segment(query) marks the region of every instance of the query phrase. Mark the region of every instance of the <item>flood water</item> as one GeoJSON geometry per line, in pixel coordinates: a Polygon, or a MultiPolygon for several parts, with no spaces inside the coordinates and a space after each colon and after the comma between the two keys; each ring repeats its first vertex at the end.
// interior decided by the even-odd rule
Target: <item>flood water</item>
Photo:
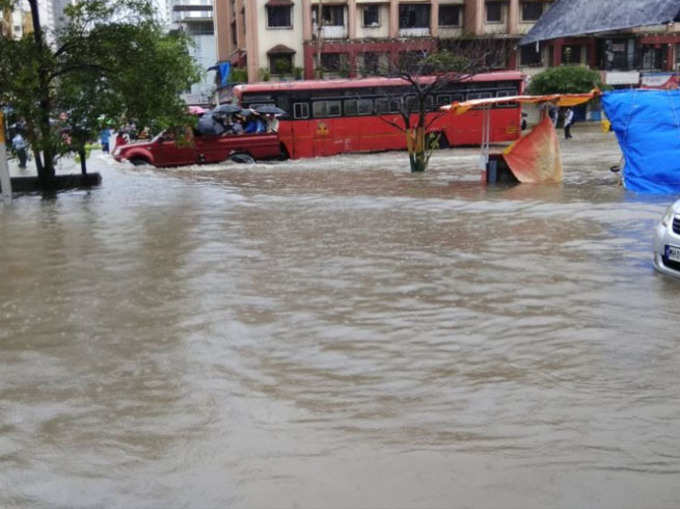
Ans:
{"type": "Polygon", "coordinates": [[[561,185],[488,188],[480,184],[476,150],[438,151],[425,175],[410,175],[405,154],[391,153],[244,166],[236,165],[160,170],[117,164],[95,153],[90,164],[105,178],[101,189],[61,193],[54,199],[22,197],[0,211],[0,507],[19,508],[642,508],[680,507],[680,383],[679,282],[654,273],[651,260],[651,229],[673,197],[648,198],[624,191],[608,168],[620,158],[614,137],[577,129],[571,144],[565,147],[565,182],[561,185]]]}

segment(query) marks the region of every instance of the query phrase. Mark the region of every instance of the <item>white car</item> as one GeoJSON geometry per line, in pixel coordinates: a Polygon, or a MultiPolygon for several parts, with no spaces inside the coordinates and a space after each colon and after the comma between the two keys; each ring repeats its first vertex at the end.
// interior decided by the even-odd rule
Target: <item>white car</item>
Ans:
{"type": "Polygon", "coordinates": [[[654,265],[657,270],[668,275],[680,278],[680,200],[676,200],[673,204],[669,206],[660,222],[655,226],[654,241],[654,265]]]}

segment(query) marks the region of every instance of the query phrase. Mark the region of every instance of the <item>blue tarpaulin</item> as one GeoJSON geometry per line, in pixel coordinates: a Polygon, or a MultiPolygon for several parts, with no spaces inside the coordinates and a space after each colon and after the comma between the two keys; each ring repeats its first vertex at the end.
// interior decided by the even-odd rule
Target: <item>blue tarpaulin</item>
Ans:
{"type": "Polygon", "coordinates": [[[226,86],[228,83],[231,67],[231,62],[223,62],[219,64],[220,82],[220,86],[226,86]]]}
{"type": "Polygon", "coordinates": [[[637,89],[608,92],[603,95],[602,102],[606,114],[615,132],[625,160],[623,175],[626,189],[639,192],[662,194],[677,194],[680,190],[680,90],[642,90],[637,89]]]}

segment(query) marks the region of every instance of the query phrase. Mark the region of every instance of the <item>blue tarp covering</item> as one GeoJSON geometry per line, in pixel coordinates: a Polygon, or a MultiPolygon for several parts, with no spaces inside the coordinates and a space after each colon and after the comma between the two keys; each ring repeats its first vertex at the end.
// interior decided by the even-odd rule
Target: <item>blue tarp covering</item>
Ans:
{"type": "Polygon", "coordinates": [[[616,134],[625,159],[624,174],[624,184],[626,188],[633,191],[660,194],[677,194],[680,190],[680,90],[621,90],[603,94],[602,104],[616,134]]]}

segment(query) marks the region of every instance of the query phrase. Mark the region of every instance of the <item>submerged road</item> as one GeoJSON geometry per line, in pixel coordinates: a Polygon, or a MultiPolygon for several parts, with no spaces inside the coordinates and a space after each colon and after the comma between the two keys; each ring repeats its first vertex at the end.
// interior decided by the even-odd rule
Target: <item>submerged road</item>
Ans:
{"type": "Polygon", "coordinates": [[[62,193],[55,199],[23,197],[0,209],[0,506],[19,508],[529,508],[677,508],[680,504],[680,393],[677,377],[680,355],[677,306],[680,283],[654,273],[651,257],[651,229],[673,197],[647,197],[625,192],[609,169],[620,157],[614,137],[577,124],[572,141],[564,144],[565,178],[563,185],[486,188],[480,184],[475,149],[437,151],[427,174],[411,175],[405,153],[389,153],[244,166],[230,165],[162,170],[126,166],[95,152],[89,165],[105,178],[101,189],[62,193]]]}

